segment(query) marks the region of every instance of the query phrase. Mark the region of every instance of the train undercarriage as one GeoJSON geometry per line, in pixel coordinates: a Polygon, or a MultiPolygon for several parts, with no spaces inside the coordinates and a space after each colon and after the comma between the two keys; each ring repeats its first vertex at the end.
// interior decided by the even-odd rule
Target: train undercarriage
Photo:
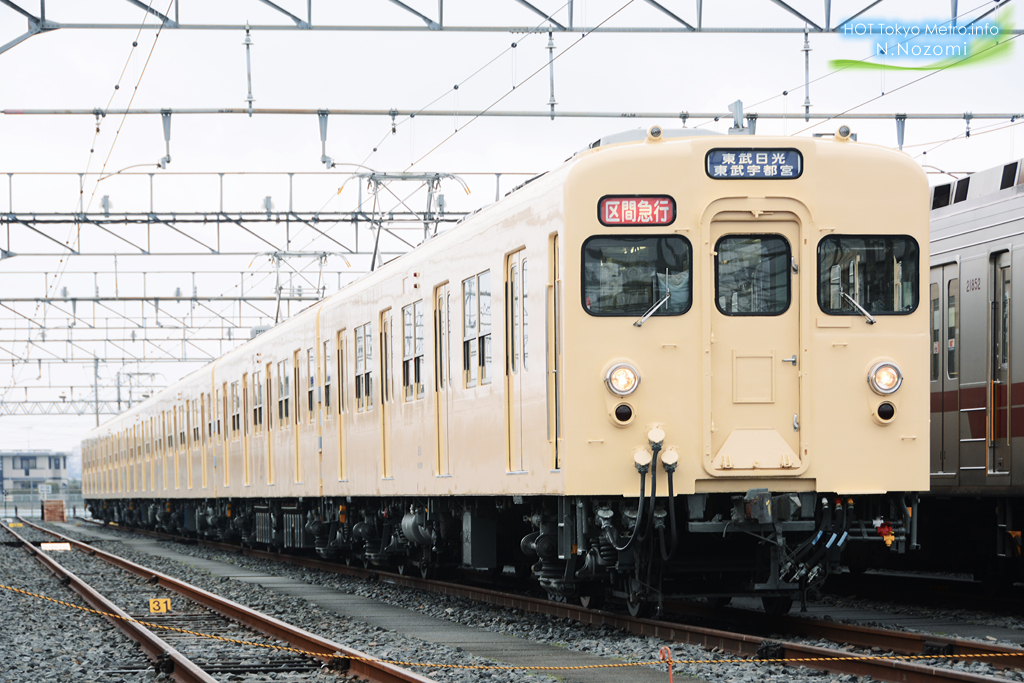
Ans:
{"type": "Polygon", "coordinates": [[[509,574],[532,582],[553,598],[598,607],[608,598],[625,604],[631,614],[658,614],[665,599],[701,596],[722,604],[737,595],[759,596],[767,612],[786,612],[841,564],[867,562],[879,552],[901,553],[916,546],[916,495],[895,494],[847,497],[812,492],[772,494],[768,489],[754,489],[744,494],[699,494],[660,498],[517,496],[411,498],[350,498],[239,500],[99,500],[88,503],[94,519],[183,536],[319,556],[325,559],[440,577],[464,570],[509,574]]]}

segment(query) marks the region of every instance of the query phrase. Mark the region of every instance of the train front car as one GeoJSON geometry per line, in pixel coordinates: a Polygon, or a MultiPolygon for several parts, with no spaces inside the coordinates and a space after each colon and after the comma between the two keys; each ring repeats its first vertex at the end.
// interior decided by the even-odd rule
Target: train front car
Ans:
{"type": "Polygon", "coordinates": [[[580,156],[565,181],[561,330],[553,352],[561,365],[557,465],[564,473],[565,498],[542,519],[523,547],[535,550],[538,534],[551,540],[534,571],[550,592],[588,596],[608,585],[635,613],[658,605],[676,595],[758,596],[771,611],[788,610],[793,601],[842,562],[860,563],[873,552],[904,552],[914,547],[916,493],[928,488],[928,310],[919,304],[927,276],[921,249],[928,243],[927,185],[923,171],[904,154],[851,141],[845,127],[830,140],[670,134],[653,127],[642,140],[608,140],[580,156]]]}

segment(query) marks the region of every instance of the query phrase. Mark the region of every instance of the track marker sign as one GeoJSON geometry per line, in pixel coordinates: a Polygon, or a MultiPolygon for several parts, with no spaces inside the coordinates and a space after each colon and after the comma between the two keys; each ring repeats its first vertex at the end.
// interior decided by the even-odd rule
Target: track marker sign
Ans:
{"type": "Polygon", "coordinates": [[[171,606],[171,602],[169,598],[160,598],[158,599],[149,599],[149,605],[150,613],[169,613],[172,611],[171,606]]]}

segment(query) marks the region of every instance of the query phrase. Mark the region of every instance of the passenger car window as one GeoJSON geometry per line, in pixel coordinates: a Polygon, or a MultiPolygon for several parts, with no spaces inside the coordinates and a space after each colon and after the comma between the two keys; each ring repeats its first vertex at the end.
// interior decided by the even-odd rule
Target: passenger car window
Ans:
{"type": "Polygon", "coordinates": [[[689,310],[692,297],[692,247],[685,237],[674,236],[599,236],[588,239],[583,245],[582,304],[587,313],[596,316],[642,316],[668,295],[667,301],[655,312],[654,316],[679,315],[689,310]]]}
{"type": "Polygon", "coordinates": [[[723,314],[733,316],[758,315],[778,315],[788,310],[790,299],[790,248],[787,240],[778,235],[728,235],[721,238],[716,245],[715,269],[716,287],[716,305],[723,314]]]}
{"type": "Polygon", "coordinates": [[[909,314],[917,308],[919,299],[919,249],[916,241],[908,236],[833,235],[822,239],[818,246],[819,305],[824,312],[831,315],[862,315],[851,302],[851,298],[872,315],[909,314]]]}

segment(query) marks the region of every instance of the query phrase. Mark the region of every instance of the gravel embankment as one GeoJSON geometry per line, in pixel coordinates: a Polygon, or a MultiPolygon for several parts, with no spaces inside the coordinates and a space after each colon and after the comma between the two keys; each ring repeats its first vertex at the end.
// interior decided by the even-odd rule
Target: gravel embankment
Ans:
{"type": "MultiPolygon", "coordinates": [[[[14,683],[41,681],[149,683],[168,680],[165,676],[156,674],[137,645],[102,617],[0,588],[0,681],[14,683]]],[[[0,583],[74,604],[86,606],[84,600],[70,589],[61,585],[49,571],[21,547],[0,545],[0,583]]],[[[14,540],[6,531],[0,530],[0,541],[14,540]]],[[[62,553],[58,560],[71,553],[62,553]]]]}
{"type": "MultiPolygon", "coordinates": [[[[691,646],[668,643],[659,639],[628,635],[611,628],[583,626],[571,621],[488,606],[457,598],[435,595],[370,581],[194,546],[165,544],[180,554],[222,561],[270,575],[287,577],[347,593],[366,597],[467,626],[505,633],[524,639],[604,656],[613,662],[651,660],[663,645],[670,645],[675,660],[732,659],[729,655],[691,646]]],[[[206,575],[174,562],[137,552],[118,542],[103,542],[103,548],[208,589],[329,638],[383,658],[463,664],[485,662],[452,649],[411,639],[391,632],[360,631],[357,626],[300,599],[285,598],[264,588],[206,575]]],[[[803,683],[848,683],[859,680],[851,676],[837,676],[803,668],[777,665],[716,663],[678,665],[678,672],[703,680],[742,683],[756,680],[803,683]]],[[[422,669],[423,674],[445,681],[519,681],[524,672],[472,672],[422,669]]],[[[921,663],[940,665],[1013,680],[1024,680],[1021,672],[1002,672],[981,662],[957,663],[926,659],[921,663]]],[[[842,652],[854,651],[847,645],[818,641],[806,642],[842,652]]],[[[535,673],[530,680],[543,681],[548,677],[535,673]]],[[[127,533],[108,528],[104,533],[127,533]]]]}

